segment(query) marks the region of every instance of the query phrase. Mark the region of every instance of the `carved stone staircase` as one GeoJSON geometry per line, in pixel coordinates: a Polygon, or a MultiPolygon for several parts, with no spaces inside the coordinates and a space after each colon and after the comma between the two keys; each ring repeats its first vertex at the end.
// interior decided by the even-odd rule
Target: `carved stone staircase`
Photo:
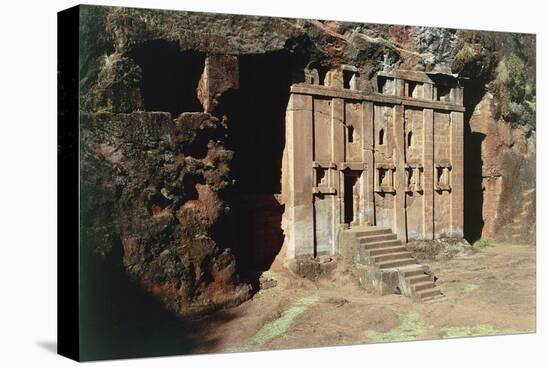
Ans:
{"type": "Polygon", "coordinates": [[[427,265],[419,264],[411,252],[406,249],[403,244],[390,229],[372,226],[355,228],[347,230],[351,232],[355,238],[356,246],[355,265],[362,277],[362,281],[368,284],[367,288],[375,289],[382,294],[394,293],[397,291],[418,301],[433,302],[446,298],[436,285],[433,274],[427,265]]]}

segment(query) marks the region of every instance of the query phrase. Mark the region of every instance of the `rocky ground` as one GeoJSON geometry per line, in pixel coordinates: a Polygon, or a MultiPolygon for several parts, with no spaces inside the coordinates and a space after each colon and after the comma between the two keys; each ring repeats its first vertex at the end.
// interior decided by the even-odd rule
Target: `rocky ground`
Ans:
{"type": "Polygon", "coordinates": [[[535,246],[498,243],[493,243],[487,247],[469,254],[461,254],[449,260],[427,261],[438,278],[437,283],[446,296],[446,300],[433,304],[415,303],[405,297],[397,295],[377,296],[366,293],[352,282],[345,273],[336,272],[331,279],[325,279],[315,283],[295,277],[277,266],[263,276],[277,281],[265,283],[272,288],[262,290],[250,300],[237,307],[223,311],[198,321],[203,327],[197,349],[192,352],[233,352],[356,344],[441,338],[535,332],[535,246]]]}

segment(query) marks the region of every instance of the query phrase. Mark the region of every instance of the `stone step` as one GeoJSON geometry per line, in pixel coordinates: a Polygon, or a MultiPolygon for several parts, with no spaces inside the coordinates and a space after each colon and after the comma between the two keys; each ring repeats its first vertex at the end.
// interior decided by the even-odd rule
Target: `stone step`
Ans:
{"type": "Polygon", "coordinates": [[[416,264],[416,260],[413,258],[409,258],[411,259],[390,260],[378,263],[377,264],[378,267],[382,269],[395,268],[397,268],[403,266],[412,265],[416,264]]]}
{"type": "Polygon", "coordinates": [[[384,228],[372,227],[372,229],[361,229],[357,230],[356,235],[358,237],[368,236],[377,235],[381,235],[390,234],[392,233],[391,229],[384,228]]]}
{"type": "Polygon", "coordinates": [[[407,251],[403,252],[399,252],[387,254],[384,254],[372,257],[377,264],[391,260],[411,259],[413,257],[411,253],[407,251]]]}
{"type": "Polygon", "coordinates": [[[436,288],[431,288],[422,290],[416,292],[416,294],[419,298],[423,300],[429,297],[437,296],[442,294],[440,290],[436,288]]]}
{"type": "Polygon", "coordinates": [[[406,248],[400,244],[399,246],[394,246],[369,250],[368,251],[368,256],[374,256],[392,253],[398,252],[402,252],[406,251],[406,248]]]}
{"type": "Polygon", "coordinates": [[[420,275],[427,276],[421,266],[412,266],[408,268],[403,268],[399,271],[401,271],[405,278],[409,279],[413,277],[420,276],[420,275]]]}
{"type": "Polygon", "coordinates": [[[438,294],[440,295],[430,296],[432,297],[427,297],[421,300],[425,303],[429,303],[427,304],[433,303],[440,302],[446,299],[446,296],[443,294],[438,294]]]}
{"type": "Polygon", "coordinates": [[[427,281],[432,281],[430,276],[427,274],[421,273],[421,274],[408,277],[405,277],[409,284],[413,285],[419,283],[421,283],[427,281]]]}
{"type": "Polygon", "coordinates": [[[415,291],[416,292],[432,288],[435,288],[436,286],[434,282],[430,280],[431,281],[427,281],[415,284],[413,287],[415,291]]]}
{"type": "Polygon", "coordinates": [[[364,236],[358,237],[360,243],[371,243],[385,241],[394,240],[398,239],[396,234],[389,233],[391,234],[376,235],[370,236],[364,236]]]}
{"type": "Polygon", "coordinates": [[[371,250],[384,248],[393,247],[400,245],[403,243],[399,240],[391,240],[389,241],[383,241],[372,243],[365,243],[361,244],[361,248],[369,251],[371,250]]]}

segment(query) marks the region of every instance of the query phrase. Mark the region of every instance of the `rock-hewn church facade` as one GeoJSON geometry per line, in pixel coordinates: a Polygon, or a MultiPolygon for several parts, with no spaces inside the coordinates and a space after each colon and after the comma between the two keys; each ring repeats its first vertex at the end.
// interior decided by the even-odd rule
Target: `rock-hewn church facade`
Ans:
{"type": "Polygon", "coordinates": [[[458,79],[451,75],[410,71],[380,72],[377,77],[377,93],[366,93],[360,89],[358,71],[353,67],[344,65],[338,70],[333,70],[320,77],[316,69],[306,69],[306,82],[292,85],[286,117],[286,147],[284,152],[282,186],[285,209],[283,224],[288,259],[306,256],[337,255],[339,233],[353,228],[370,227],[389,229],[400,241],[429,240],[444,237],[463,237],[463,90],[458,79]]]}

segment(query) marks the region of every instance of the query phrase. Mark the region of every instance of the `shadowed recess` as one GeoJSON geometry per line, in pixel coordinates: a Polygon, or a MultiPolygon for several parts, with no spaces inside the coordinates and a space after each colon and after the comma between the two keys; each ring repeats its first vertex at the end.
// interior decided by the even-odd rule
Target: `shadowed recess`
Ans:
{"type": "MultiPolygon", "coordinates": [[[[212,348],[218,344],[218,337],[211,333],[217,326],[234,318],[230,312],[222,311],[208,317],[192,319],[182,318],[167,310],[159,300],[147,293],[134,281],[126,275],[121,263],[121,244],[115,248],[120,253],[103,258],[84,250],[81,255],[80,281],[81,285],[80,310],[80,319],[81,357],[83,361],[164,356],[170,355],[196,353],[207,347],[212,348]]],[[[85,243],[83,249],[87,248],[85,243]]]]}
{"type": "Polygon", "coordinates": [[[285,117],[291,84],[300,81],[295,79],[307,62],[304,58],[288,51],[279,51],[260,55],[244,55],[239,58],[240,86],[238,90],[227,93],[221,98],[218,107],[214,113],[218,116],[226,115],[228,119],[228,146],[235,154],[231,164],[235,185],[224,194],[224,198],[230,205],[231,213],[226,219],[229,223],[219,226],[218,239],[236,244],[235,252],[238,256],[240,272],[256,273],[268,269],[279,252],[283,242],[283,234],[281,228],[281,219],[284,208],[278,201],[278,196],[281,192],[281,172],[283,151],[285,144],[285,117]]]}
{"type": "Polygon", "coordinates": [[[481,100],[485,92],[485,86],[482,81],[475,81],[471,80],[465,83],[464,98],[464,105],[466,110],[464,117],[465,124],[464,129],[464,236],[468,242],[472,243],[481,238],[484,223],[483,216],[483,177],[482,143],[485,138],[485,134],[472,132],[470,126],[470,121],[476,107],[481,100]]]}
{"type": "Polygon", "coordinates": [[[159,40],[143,42],[132,49],[128,54],[142,70],[141,91],[146,111],[159,111],[170,112],[174,118],[182,112],[200,112],[204,110],[197,97],[197,86],[204,67],[205,55],[199,52],[193,51],[180,51],[178,43],[159,40]]]}

